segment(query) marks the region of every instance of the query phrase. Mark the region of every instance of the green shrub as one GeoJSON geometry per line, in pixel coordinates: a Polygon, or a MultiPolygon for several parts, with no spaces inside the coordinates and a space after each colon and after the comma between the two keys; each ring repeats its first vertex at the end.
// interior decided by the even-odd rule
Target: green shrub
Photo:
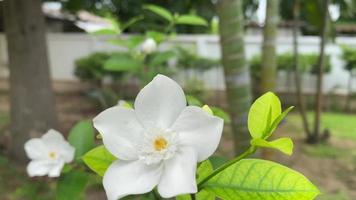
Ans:
{"type": "Polygon", "coordinates": [[[195,69],[201,71],[203,71],[211,69],[211,68],[219,66],[220,62],[221,61],[217,59],[213,59],[205,58],[201,57],[195,53],[191,52],[191,51],[181,47],[177,47],[177,54],[178,58],[177,67],[183,69],[195,69]]]}
{"type": "Polygon", "coordinates": [[[75,76],[77,76],[80,80],[87,81],[100,81],[107,75],[111,76],[112,78],[116,79],[122,76],[122,72],[108,72],[108,71],[104,69],[104,65],[109,58],[113,55],[112,53],[104,52],[96,52],[75,61],[75,76]]]}
{"type": "Polygon", "coordinates": [[[342,52],[342,58],[345,62],[344,68],[349,71],[351,71],[356,68],[356,48],[352,48],[345,46],[341,46],[342,52]]]}
{"type": "MultiPolygon", "coordinates": [[[[309,54],[300,54],[299,57],[299,68],[301,72],[306,73],[312,73],[312,74],[316,73],[317,67],[318,58],[318,54],[311,53],[309,54]]],[[[285,70],[285,71],[289,70],[293,71],[293,55],[290,51],[286,53],[280,54],[277,57],[277,70],[285,70]]],[[[260,55],[256,55],[250,60],[251,74],[254,80],[259,80],[261,77],[261,57],[260,55]]],[[[331,68],[330,61],[330,57],[331,56],[327,55],[325,61],[325,73],[326,73],[330,72],[331,68]]]]}

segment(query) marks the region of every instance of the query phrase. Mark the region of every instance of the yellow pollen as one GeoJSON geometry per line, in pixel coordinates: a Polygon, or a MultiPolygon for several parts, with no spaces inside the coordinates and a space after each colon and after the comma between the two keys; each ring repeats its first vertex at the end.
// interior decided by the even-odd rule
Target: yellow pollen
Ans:
{"type": "Polygon", "coordinates": [[[153,145],[155,150],[158,151],[160,151],[166,149],[168,143],[167,142],[165,138],[161,137],[157,137],[154,141],[153,145]]]}
{"type": "Polygon", "coordinates": [[[56,153],[52,151],[52,152],[49,153],[49,157],[52,159],[55,159],[56,157],[56,153]]]}

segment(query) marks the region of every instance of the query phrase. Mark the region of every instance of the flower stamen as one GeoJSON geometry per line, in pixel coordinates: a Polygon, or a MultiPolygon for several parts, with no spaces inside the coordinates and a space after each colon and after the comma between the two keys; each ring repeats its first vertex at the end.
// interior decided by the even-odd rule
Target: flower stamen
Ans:
{"type": "Polygon", "coordinates": [[[157,151],[161,151],[167,148],[168,143],[166,139],[160,136],[156,138],[153,143],[154,149],[157,151]]]}
{"type": "Polygon", "coordinates": [[[56,156],[56,152],[51,151],[50,153],[49,151],[49,156],[51,159],[55,159],[57,155],[56,156]]]}

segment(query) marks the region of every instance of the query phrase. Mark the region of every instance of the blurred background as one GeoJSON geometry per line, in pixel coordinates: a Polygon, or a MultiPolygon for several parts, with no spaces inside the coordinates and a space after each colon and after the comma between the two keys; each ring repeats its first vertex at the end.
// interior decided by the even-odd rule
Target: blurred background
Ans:
{"type": "MultiPolygon", "coordinates": [[[[221,163],[242,151],[250,144],[246,125],[248,110],[253,100],[267,91],[275,91],[281,99],[284,108],[292,105],[296,106],[277,131],[277,136],[290,136],[295,142],[294,154],[289,157],[271,150],[260,151],[257,156],[279,162],[301,172],[313,181],[323,193],[318,200],[356,200],[356,0],[295,0],[289,1],[267,0],[111,0],[73,0],[51,1],[29,0],[0,0],[0,199],[8,200],[23,199],[53,199],[54,182],[46,178],[30,179],[25,172],[26,156],[22,146],[30,137],[38,137],[51,127],[67,135],[73,125],[81,119],[91,119],[102,110],[115,105],[121,100],[132,102],[140,88],[146,84],[158,73],[170,76],[183,86],[190,105],[210,105],[214,113],[225,120],[224,135],[214,160],[221,163]]],[[[92,176],[86,186],[85,199],[105,199],[100,180],[92,176]]]]}

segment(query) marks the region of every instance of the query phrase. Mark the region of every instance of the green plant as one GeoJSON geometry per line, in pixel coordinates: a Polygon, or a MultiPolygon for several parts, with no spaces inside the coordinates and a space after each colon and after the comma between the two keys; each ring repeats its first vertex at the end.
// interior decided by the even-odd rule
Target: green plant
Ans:
{"type": "MultiPolygon", "coordinates": [[[[309,53],[311,54],[303,54],[299,55],[299,67],[301,72],[304,73],[310,73],[314,74],[316,72],[316,68],[318,57],[318,55],[313,53],[309,53]]],[[[284,71],[292,71],[293,69],[293,54],[289,52],[281,54],[280,53],[277,57],[277,70],[284,71]]],[[[261,57],[260,55],[256,55],[249,61],[251,72],[251,76],[252,76],[254,80],[259,80],[261,76],[261,57]]],[[[330,72],[331,68],[330,60],[330,56],[326,57],[325,73],[326,73],[330,72]]]]}
{"type": "Polygon", "coordinates": [[[218,59],[214,59],[206,58],[202,57],[191,51],[185,48],[177,46],[176,50],[178,55],[177,56],[178,58],[177,63],[177,67],[183,69],[193,69],[201,72],[202,71],[208,70],[214,67],[218,67],[220,64],[220,60],[218,59]]]}

